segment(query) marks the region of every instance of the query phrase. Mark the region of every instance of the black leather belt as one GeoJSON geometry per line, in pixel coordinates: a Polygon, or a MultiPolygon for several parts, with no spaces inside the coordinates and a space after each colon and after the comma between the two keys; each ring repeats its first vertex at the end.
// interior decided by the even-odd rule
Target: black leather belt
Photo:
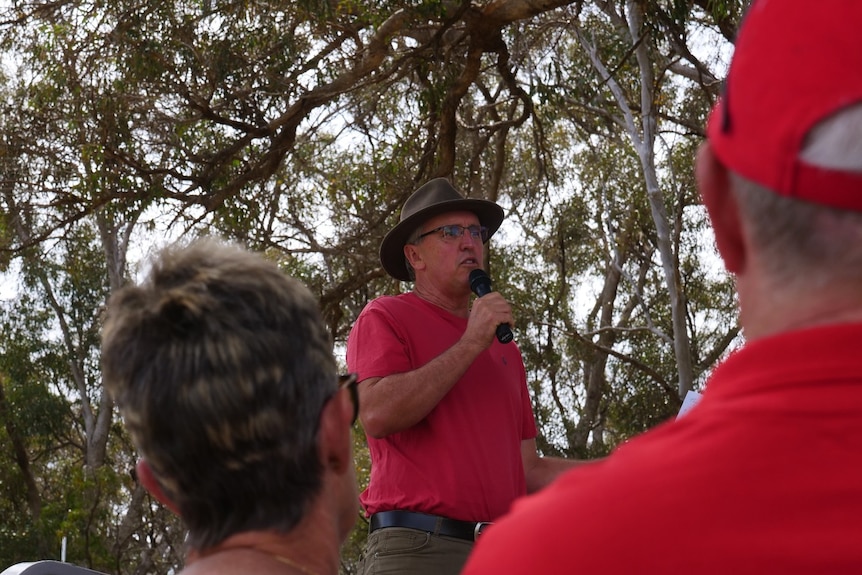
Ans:
{"type": "Polygon", "coordinates": [[[421,513],[399,510],[380,512],[373,514],[370,519],[370,531],[372,532],[378,529],[392,527],[401,527],[424,531],[432,534],[453,537],[471,541],[475,541],[485,528],[492,523],[488,522],[473,522],[457,520],[421,513]]]}

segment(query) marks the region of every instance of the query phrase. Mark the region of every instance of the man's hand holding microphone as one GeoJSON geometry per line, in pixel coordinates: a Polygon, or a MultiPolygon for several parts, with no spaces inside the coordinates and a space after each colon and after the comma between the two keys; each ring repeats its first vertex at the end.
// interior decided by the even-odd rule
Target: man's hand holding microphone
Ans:
{"type": "Polygon", "coordinates": [[[480,299],[484,299],[487,295],[491,294],[490,300],[486,300],[483,304],[489,305],[494,313],[502,315],[502,321],[496,326],[496,338],[502,343],[507,343],[513,341],[513,333],[511,329],[512,321],[511,307],[501,295],[492,291],[490,278],[484,270],[478,268],[471,271],[469,276],[470,288],[480,299]]]}

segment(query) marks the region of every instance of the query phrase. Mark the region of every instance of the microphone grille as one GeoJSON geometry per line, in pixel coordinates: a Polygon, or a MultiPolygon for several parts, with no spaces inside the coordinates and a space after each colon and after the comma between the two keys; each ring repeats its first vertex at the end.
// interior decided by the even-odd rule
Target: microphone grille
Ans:
{"type": "Polygon", "coordinates": [[[471,271],[469,275],[469,279],[470,285],[472,291],[477,292],[477,287],[483,284],[490,286],[490,278],[484,270],[478,268],[471,271]]]}

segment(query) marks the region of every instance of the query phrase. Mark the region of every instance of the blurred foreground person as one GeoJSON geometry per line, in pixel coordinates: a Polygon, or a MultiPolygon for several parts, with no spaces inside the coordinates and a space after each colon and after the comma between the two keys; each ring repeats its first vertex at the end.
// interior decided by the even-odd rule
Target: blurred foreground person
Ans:
{"type": "Polygon", "coordinates": [[[331,575],[338,574],[340,546],[352,528],[359,509],[352,451],[351,428],[358,410],[354,377],[339,379],[329,337],[314,297],[304,285],[280,272],[273,263],[240,248],[213,240],[201,240],[185,248],[168,249],[156,260],[148,279],[142,285],[125,287],[110,298],[103,334],[102,363],[104,380],[142,457],[136,469],[140,480],[154,496],[181,516],[188,529],[188,556],[183,574],[302,574],[331,575]]]}
{"type": "Polygon", "coordinates": [[[724,94],[708,120],[708,139],[697,156],[697,181],[726,269],[735,276],[741,322],[747,342],[714,370],[699,404],[683,417],[627,442],[602,463],[566,474],[543,492],[515,503],[513,511],[483,534],[466,566],[465,575],[594,573],[841,574],[862,572],[862,288],[862,33],[862,3],[855,0],[755,0],[742,24],[724,94]]]}

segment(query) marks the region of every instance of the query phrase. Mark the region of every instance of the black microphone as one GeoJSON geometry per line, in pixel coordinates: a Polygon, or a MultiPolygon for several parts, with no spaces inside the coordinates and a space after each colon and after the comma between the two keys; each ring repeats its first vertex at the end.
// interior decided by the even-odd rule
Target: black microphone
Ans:
{"type": "MultiPolygon", "coordinates": [[[[469,276],[470,288],[479,298],[491,292],[491,279],[485,271],[477,268],[471,271],[469,276]]],[[[513,333],[508,323],[500,323],[496,329],[496,336],[499,342],[507,343],[513,340],[513,333]]]]}

